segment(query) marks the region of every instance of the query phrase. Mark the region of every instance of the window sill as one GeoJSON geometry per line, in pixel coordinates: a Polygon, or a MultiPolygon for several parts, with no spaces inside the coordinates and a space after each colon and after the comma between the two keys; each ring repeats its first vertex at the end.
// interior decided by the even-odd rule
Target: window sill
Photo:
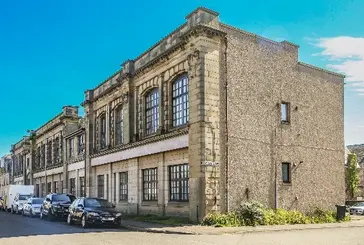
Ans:
{"type": "Polygon", "coordinates": [[[189,201],[169,201],[168,204],[168,206],[176,207],[180,207],[182,208],[188,206],[189,206],[189,201]]]}
{"type": "Polygon", "coordinates": [[[292,185],[291,181],[290,183],[284,183],[283,181],[282,186],[292,186],[292,185]]]}
{"type": "Polygon", "coordinates": [[[141,206],[157,206],[158,205],[158,201],[142,201],[141,206]]]}

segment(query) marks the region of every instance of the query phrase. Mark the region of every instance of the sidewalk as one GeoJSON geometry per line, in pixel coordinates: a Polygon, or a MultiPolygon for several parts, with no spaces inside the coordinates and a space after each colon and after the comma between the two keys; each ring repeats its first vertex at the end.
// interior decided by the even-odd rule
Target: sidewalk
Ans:
{"type": "Polygon", "coordinates": [[[208,226],[191,225],[179,226],[166,226],[159,224],[142,222],[130,220],[122,220],[121,226],[127,229],[136,231],[158,233],[175,234],[198,235],[210,235],[233,234],[260,232],[285,231],[304,230],[316,229],[335,228],[363,227],[364,227],[364,220],[362,219],[346,222],[340,223],[318,224],[290,225],[261,226],[253,227],[221,227],[217,228],[208,226]]]}

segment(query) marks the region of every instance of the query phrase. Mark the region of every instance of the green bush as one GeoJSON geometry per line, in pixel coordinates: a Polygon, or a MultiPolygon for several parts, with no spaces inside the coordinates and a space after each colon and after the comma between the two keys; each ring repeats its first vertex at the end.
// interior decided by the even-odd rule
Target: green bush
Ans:
{"type": "MultiPolygon", "coordinates": [[[[207,215],[203,220],[202,225],[222,227],[237,226],[275,225],[298,224],[308,224],[331,223],[338,222],[336,219],[336,213],[333,211],[327,211],[317,208],[308,214],[306,215],[299,211],[279,209],[275,210],[267,208],[263,205],[257,202],[243,203],[237,210],[224,214],[212,213],[207,215]]],[[[344,221],[350,221],[350,215],[346,215],[344,221]]]]}

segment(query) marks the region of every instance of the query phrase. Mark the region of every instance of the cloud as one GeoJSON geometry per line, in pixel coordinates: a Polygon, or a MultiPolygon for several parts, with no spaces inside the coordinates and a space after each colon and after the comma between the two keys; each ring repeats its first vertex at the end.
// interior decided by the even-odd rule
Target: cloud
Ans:
{"type": "Polygon", "coordinates": [[[337,71],[346,75],[346,82],[349,82],[349,86],[360,95],[364,95],[364,38],[360,37],[338,36],[339,37],[324,38],[320,38],[315,40],[314,45],[322,50],[320,53],[313,55],[319,55],[324,57],[329,63],[327,66],[329,68],[337,71]]]}

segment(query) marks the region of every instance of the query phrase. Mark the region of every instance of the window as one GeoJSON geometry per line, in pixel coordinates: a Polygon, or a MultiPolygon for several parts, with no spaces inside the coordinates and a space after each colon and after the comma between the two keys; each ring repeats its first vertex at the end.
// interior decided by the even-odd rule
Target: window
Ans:
{"type": "Polygon", "coordinates": [[[45,150],[45,145],[44,143],[41,147],[41,167],[45,167],[45,161],[46,157],[45,150]]]}
{"type": "Polygon", "coordinates": [[[74,138],[72,138],[71,140],[70,138],[69,145],[69,157],[72,157],[74,154],[74,138]]]}
{"type": "Polygon", "coordinates": [[[54,162],[57,163],[59,162],[59,137],[57,137],[54,141],[54,148],[53,146],[54,150],[54,162]]]}
{"type": "Polygon", "coordinates": [[[106,116],[105,114],[101,116],[100,121],[101,126],[100,137],[101,142],[100,145],[101,149],[102,149],[106,148],[106,116]]]}
{"type": "Polygon", "coordinates": [[[85,179],[84,177],[80,177],[79,179],[80,185],[80,197],[85,197],[85,179]]]}
{"type": "Polygon", "coordinates": [[[157,185],[157,168],[153,168],[149,169],[144,169],[143,172],[143,200],[146,201],[154,201],[158,200],[157,190],[158,192],[157,185]]]}
{"type": "Polygon", "coordinates": [[[70,193],[73,195],[77,194],[74,192],[76,192],[75,187],[75,180],[77,179],[73,178],[70,178],[70,193]]]}
{"type": "Polygon", "coordinates": [[[172,86],[172,109],[173,123],[173,127],[180,126],[186,124],[188,121],[189,116],[189,112],[188,89],[188,78],[187,76],[183,76],[174,81],[174,82],[172,86]]]}
{"type": "Polygon", "coordinates": [[[42,197],[46,196],[46,188],[45,183],[41,183],[41,185],[42,197]]]}
{"type": "Polygon", "coordinates": [[[78,153],[79,155],[84,153],[85,146],[84,135],[82,134],[83,135],[79,135],[78,138],[78,153]]]}
{"type": "Polygon", "coordinates": [[[289,123],[289,103],[285,102],[282,102],[281,105],[281,123],[289,123]]]}
{"type": "Polygon", "coordinates": [[[157,88],[149,92],[146,96],[145,101],[146,99],[145,108],[146,108],[145,113],[145,122],[146,134],[149,135],[157,132],[159,125],[159,93],[157,88]]]}
{"type": "Polygon", "coordinates": [[[170,201],[188,201],[189,191],[189,166],[188,164],[185,164],[181,165],[170,166],[169,171],[170,197],[170,201]]]}
{"type": "Polygon", "coordinates": [[[123,108],[122,106],[118,106],[115,112],[115,129],[116,145],[122,144],[123,142],[123,108]]]}
{"type": "Polygon", "coordinates": [[[97,191],[98,189],[97,196],[100,198],[104,198],[104,175],[98,175],[97,178],[97,191]]]}
{"type": "Polygon", "coordinates": [[[291,180],[290,163],[284,162],[286,163],[282,163],[282,179],[283,183],[291,183],[291,180]]]}
{"type": "Polygon", "coordinates": [[[35,196],[38,197],[39,197],[40,193],[39,188],[40,188],[39,184],[36,184],[35,189],[35,196]]]}
{"type": "Polygon", "coordinates": [[[52,191],[51,186],[51,182],[48,182],[47,185],[47,193],[51,193],[52,191]]]}
{"type": "Polygon", "coordinates": [[[47,165],[52,165],[52,142],[51,140],[47,142],[47,165]]]}
{"type": "Polygon", "coordinates": [[[127,201],[128,199],[128,172],[121,172],[120,175],[120,200],[123,201],[127,201]]]}
{"type": "Polygon", "coordinates": [[[63,193],[63,181],[61,181],[60,192],[63,193]]]}
{"type": "Polygon", "coordinates": [[[27,158],[26,163],[26,167],[28,170],[30,163],[30,158],[27,158]]]}
{"type": "Polygon", "coordinates": [[[54,193],[58,193],[59,189],[58,191],[58,182],[56,181],[54,181],[54,186],[53,191],[54,193]]]}

